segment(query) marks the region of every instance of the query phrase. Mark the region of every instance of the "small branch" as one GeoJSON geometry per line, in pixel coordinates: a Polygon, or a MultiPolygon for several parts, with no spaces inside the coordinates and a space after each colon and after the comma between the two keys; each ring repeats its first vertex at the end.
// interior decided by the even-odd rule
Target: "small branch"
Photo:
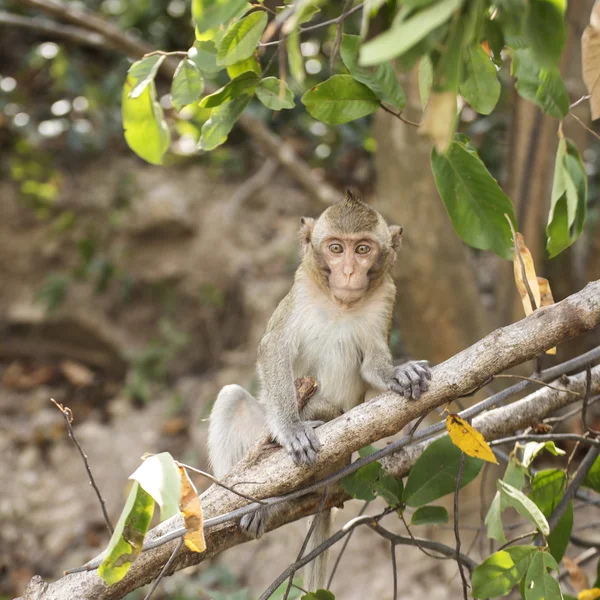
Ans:
{"type": "Polygon", "coordinates": [[[440,558],[428,552],[426,548],[422,547],[418,544],[417,539],[413,534],[404,516],[403,512],[398,511],[398,515],[404,525],[409,536],[415,543],[416,547],[424,554],[429,557],[434,559],[438,559],[440,558]]]}
{"type": "Polygon", "coordinates": [[[533,537],[535,536],[537,532],[533,531],[534,532],[528,532],[520,535],[506,542],[506,543],[499,547],[497,551],[500,551],[521,540],[525,539],[529,537],[533,537]]]}
{"type": "MultiPolygon", "coordinates": [[[[340,563],[342,557],[348,545],[353,534],[354,530],[352,530],[345,540],[333,566],[327,585],[327,589],[330,589],[336,571],[340,563]]],[[[370,503],[370,501],[366,501],[358,515],[359,517],[363,515],[370,503]]]]}
{"type": "Polygon", "coordinates": [[[154,582],[151,588],[144,598],[144,600],[149,600],[155,590],[173,562],[185,542],[182,537],[177,544],[171,555],[169,559],[164,566],[156,580],[154,582]]]}
{"type": "Polygon", "coordinates": [[[353,0],[346,0],[342,13],[338,19],[336,25],[336,33],[334,41],[332,45],[329,63],[330,69],[330,74],[333,75],[335,70],[335,63],[342,39],[344,21],[348,15],[348,10],[353,0]]]}
{"type": "Polygon", "coordinates": [[[401,121],[406,124],[417,128],[421,126],[421,124],[411,121],[403,117],[400,112],[396,112],[387,107],[384,103],[380,103],[380,107],[385,111],[397,118],[401,121]]]}
{"type": "Polygon", "coordinates": [[[465,455],[462,451],[456,480],[456,485],[454,497],[454,530],[456,543],[455,554],[462,582],[464,600],[468,600],[468,585],[461,561],[460,560],[460,550],[461,544],[459,528],[459,499],[460,485],[464,467],[465,455]]]}
{"type": "Polygon", "coordinates": [[[578,117],[573,113],[569,111],[568,115],[572,117],[585,129],[596,138],[600,141],[600,135],[594,131],[578,117]]]}
{"type": "Polygon", "coordinates": [[[177,56],[188,57],[188,51],[167,51],[155,50],[145,54],[142,58],[146,58],[152,56],[158,55],[159,56],[177,56]]]}
{"type": "Polygon", "coordinates": [[[548,433],[550,434],[522,434],[498,439],[490,442],[491,447],[507,443],[512,443],[524,441],[531,441],[542,442],[553,441],[557,442],[564,441],[573,441],[578,442],[600,449],[600,440],[593,438],[577,434],[548,433]]]}
{"type": "MultiPolygon", "coordinates": [[[[369,527],[385,538],[393,542],[398,545],[404,545],[416,547],[419,546],[437,552],[444,557],[451,559],[456,559],[456,549],[436,541],[419,538],[413,538],[398,535],[391,532],[377,523],[368,525],[369,527]]],[[[476,568],[477,564],[469,557],[461,553],[458,558],[463,566],[465,566],[470,573],[476,568]]]]}
{"type": "Polygon", "coordinates": [[[215,484],[245,499],[265,506],[268,502],[245,494],[237,491],[233,488],[225,484],[217,479],[212,475],[206,472],[181,462],[176,461],[178,465],[186,469],[199,474],[203,476],[211,481],[215,484]]]}
{"type": "Polygon", "coordinates": [[[576,101],[572,103],[569,107],[571,109],[577,106],[583,102],[591,98],[589,94],[583,96],[576,101]]]}
{"type": "Polygon", "coordinates": [[[95,481],[90,468],[87,455],[83,452],[82,448],[77,439],[72,428],[73,414],[70,408],[58,403],[51,397],[51,402],[59,409],[65,420],[69,436],[78,450],[81,456],[88,475],[90,485],[93,487],[101,507],[102,512],[108,529],[112,537],[114,530],[107,512],[105,502],[95,481]]]}
{"type": "Polygon", "coordinates": [[[397,600],[398,577],[397,577],[396,550],[396,546],[395,542],[391,541],[390,543],[391,549],[391,559],[393,575],[393,600],[397,600]]]}
{"type": "Polygon", "coordinates": [[[259,598],[259,600],[267,600],[273,593],[291,574],[310,562],[351,532],[356,527],[362,524],[371,523],[377,518],[368,515],[353,519],[347,523],[344,527],[308,554],[291,565],[284,571],[280,575],[259,598]]]}
{"type": "Polygon", "coordinates": [[[513,374],[498,374],[493,377],[493,379],[504,378],[508,378],[524,380],[540,385],[545,386],[551,389],[572,394],[580,397],[581,395],[577,392],[570,390],[566,390],[563,388],[559,388],[551,385],[538,379],[530,377],[513,374]]]}

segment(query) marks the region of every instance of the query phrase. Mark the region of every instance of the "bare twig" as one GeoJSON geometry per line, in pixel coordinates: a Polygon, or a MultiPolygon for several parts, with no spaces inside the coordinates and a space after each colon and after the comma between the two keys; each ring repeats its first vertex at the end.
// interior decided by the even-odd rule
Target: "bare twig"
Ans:
{"type": "MultiPolygon", "coordinates": [[[[327,497],[327,488],[325,488],[318,508],[309,528],[297,557],[296,561],[300,560],[302,557],[314,532],[317,522],[317,520],[324,507],[327,497]]],[[[288,581],[288,585],[284,594],[283,600],[287,600],[292,586],[295,571],[293,571],[290,576],[288,581]]]]}
{"type": "Polygon", "coordinates": [[[406,530],[410,537],[415,543],[415,545],[422,553],[431,558],[437,559],[438,557],[428,552],[426,548],[420,546],[416,538],[413,534],[404,516],[403,512],[398,511],[398,515],[404,525],[406,530]]]}
{"type": "Polygon", "coordinates": [[[186,464],[179,461],[175,461],[179,466],[191,471],[199,474],[208,479],[217,485],[251,502],[255,502],[262,505],[266,505],[268,503],[265,501],[245,494],[236,490],[220,481],[211,474],[199,469],[186,464]]]}
{"type": "Polygon", "coordinates": [[[151,588],[144,598],[144,600],[149,600],[155,590],[171,565],[184,544],[184,540],[182,537],[178,542],[169,559],[165,564],[163,568],[157,578],[154,582],[151,588]]]}
{"type": "Polygon", "coordinates": [[[524,441],[535,441],[539,442],[556,441],[573,441],[578,442],[600,449],[600,440],[594,438],[576,434],[551,433],[547,434],[522,434],[498,439],[490,442],[491,447],[507,443],[512,443],[524,441]]]}
{"type": "Polygon", "coordinates": [[[570,109],[574,108],[583,102],[591,98],[589,94],[587,94],[583,96],[576,101],[572,103],[569,107],[570,109]]]}
{"type": "Polygon", "coordinates": [[[392,569],[393,575],[393,600],[397,600],[398,580],[397,574],[396,553],[396,544],[393,540],[390,543],[392,569]]]}
{"type": "MultiPolygon", "coordinates": [[[[395,534],[384,528],[378,523],[373,523],[368,526],[384,538],[394,542],[397,545],[419,546],[437,552],[443,556],[435,557],[439,559],[443,557],[456,560],[456,549],[436,541],[426,539],[405,537],[395,534]]],[[[469,557],[461,553],[457,559],[471,572],[476,568],[477,564],[469,557]]]]}
{"type": "Polygon", "coordinates": [[[569,111],[568,115],[572,117],[585,129],[596,138],[600,140],[600,135],[593,130],[578,117],[573,113],[569,111]]]}
{"type": "Polygon", "coordinates": [[[70,408],[62,405],[52,398],[51,400],[59,410],[64,417],[69,436],[78,450],[84,463],[85,468],[87,472],[90,484],[93,488],[99,501],[106,525],[111,535],[113,534],[114,530],[107,512],[105,502],[96,483],[90,468],[87,455],[83,452],[82,448],[77,439],[72,428],[73,414],[70,408]]]}
{"type": "Polygon", "coordinates": [[[348,15],[348,10],[351,5],[353,0],[346,0],[342,13],[336,23],[336,33],[334,41],[331,47],[331,51],[329,63],[330,69],[330,74],[333,75],[335,68],[335,62],[341,44],[343,31],[343,24],[348,15]]]}
{"type": "Polygon", "coordinates": [[[526,538],[535,536],[537,532],[535,531],[525,533],[518,536],[508,541],[497,549],[500,551],[504,549],[521,540],[526,539],[526,538]]]}
{"type": "Polygon", "coordinates": [[[380,103],[380,107],[385,111],[397,118],[401,121],[406,124],[417,128],[421,126],[421,124],[411,121],[402,116],[401,112],[396,112],[387,107],[384,103],[380,103]]]}
{"type": "Polygon", "coordinates": [[[468,600],[468,585],[461,560],[460,559],[460,552],[461,542],[459,528],[459,495],[465,459],[465,455],[462,451],[461,453],[459,465],[456,481],[456,485],[454,497],[454,530],[456,543],[455,554],[462,582],[464,600],[468,600]]]}
{"type": "Polygon", "coordinates": [[[525,380],[540,385],[545,386],[551,389],[572,394],[580,397],[580,393],[570,390],[566,390],[563,388],[559,388],[535,378],[513,374],[498,374],[493,377],[494,379],[503,378],[508,378],[525,380]]]}
{"type": "MultiPolygon", "coordinates": [[[[333,566],[327,585],[327,589],[331,588],[331,586],[333,579],[342,557],[348,545],[353,534],[354,529],[346,538],[338,555],[333,566]]],[[[366,510],[370,503],[370,501],[366,501],[360,511],[358,516],[362,516],[366,510]]]]}

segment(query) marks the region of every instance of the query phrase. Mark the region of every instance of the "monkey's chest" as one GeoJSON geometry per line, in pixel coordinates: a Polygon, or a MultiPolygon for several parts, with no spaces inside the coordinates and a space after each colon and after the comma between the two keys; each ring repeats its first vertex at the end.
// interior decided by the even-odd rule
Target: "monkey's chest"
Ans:
{"type": "Polygon", "coordinates": [[[352,323],[339,324],[335,322],[324,322],[318,330],[313,330],[300,340],[297,358],[294,363],[294,377],[312,376],[318,381],[318,392],[308,403],[316,410],[331,410],[338,414],[342,413],[363,401],[366,387],[361,375],[362,352],[361,327],[351,327],[352,323]]]}

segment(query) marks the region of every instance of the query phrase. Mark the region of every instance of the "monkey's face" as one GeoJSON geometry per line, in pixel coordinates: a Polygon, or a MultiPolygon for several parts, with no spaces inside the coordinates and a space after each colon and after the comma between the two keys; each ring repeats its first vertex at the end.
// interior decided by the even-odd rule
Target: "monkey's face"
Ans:
{"type": "Polygon", "coordinates": [[[370,274],[372,270],[378,263],[381,251],[378,243],[375,238],[363,235],[359,236],[353,235],[338,235],[325,238],[319,246],[320,253],[328,275],[329,287],[333,295],[341,303],[352,303],[362,298],[365,294],[369,287],[371,279],[370,274]]]}

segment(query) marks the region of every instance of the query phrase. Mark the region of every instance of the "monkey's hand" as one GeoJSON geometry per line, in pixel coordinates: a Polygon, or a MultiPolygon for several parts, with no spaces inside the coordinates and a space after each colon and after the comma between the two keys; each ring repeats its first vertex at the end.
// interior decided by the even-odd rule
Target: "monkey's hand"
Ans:
{"type": "Polygon", "coordinates": [[[296,421],[278,431],[274,437],[281,446],[288,451],[296,464],[306,464],[310,465],[316,463],[317,459],[317,453],[319,452],[321,445],[313,428],[323,423],[320,421],[296,421]]]}
{"type": "Polygon", "coordinates": [[[431,376],[431,370],[427,361],[410,361],[394,368],[393,376],[389,384],[390,389],[408,399],[419,399],[421,395],[428,389],[431,376]]]}

